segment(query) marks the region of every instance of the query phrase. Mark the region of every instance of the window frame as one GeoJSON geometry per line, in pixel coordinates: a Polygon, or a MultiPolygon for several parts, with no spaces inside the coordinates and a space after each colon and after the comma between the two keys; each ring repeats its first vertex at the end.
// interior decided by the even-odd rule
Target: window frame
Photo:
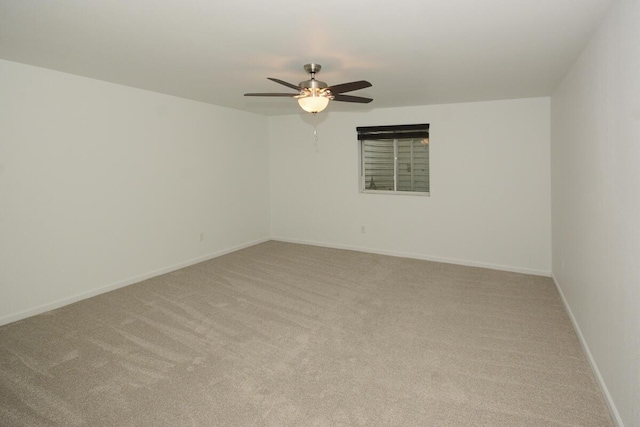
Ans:
{"type": "MultiPolygon", "coordinates": [[[[398,146],[400,141],[407,140],[414,140],[419,138],[426,139],[429,145],[429,124],[420,124],[418,125],[399,125],[385,126],[357,127],[359,150],[359,192],[365,194],[381,194],[396,195],[427,196],[431,196],[430,167],[430,157],[428,157],[427,166],[428,191],[416,191],[398,190],[399,172],[398,167],[399,153],[398,146]],[[365,147],[365,141],[385,141],[393,145],[393,190],[372,190],[366,188],[365,163],[366,160],[365,147]]],[[[414,165],[412,161],[411,166],[413,171],[414,165]]],[[[430,148],[428,152],[430,156],[430,148]]]]}

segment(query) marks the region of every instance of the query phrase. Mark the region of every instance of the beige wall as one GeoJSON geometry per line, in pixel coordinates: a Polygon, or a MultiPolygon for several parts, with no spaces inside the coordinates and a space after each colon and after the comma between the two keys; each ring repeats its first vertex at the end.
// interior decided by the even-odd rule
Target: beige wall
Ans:
{"type": "Polygon", "coordinates": [[[553,275],[564,297],[587,351],[613,407],[619,425],[638,426],[640,422],[640,51],[640,1],[623,0],[616,3],[603,24],[552,96],[552,187],[553,275]]]}
{"type": "Polygon", "coordinates": [[[278,239],[340,247],[538,274],[551,275],[549,98],[513,100],[372,110],[360,113],[324,113],[318,116],[318,143],[314,141],[312,116],[295,115],[270,118],[271,154],[272,236],[278,239]],[[362,194],[358,192],[358,145],[356,138],[356,126],[430,123],[431,197],[396,195],[362,194]]]}
{"type": "Polygon", "coordinates": [[[43,69],[0,60],[0,324],[14,320],[255,242],[269,238],[269,207],[267,119],[261,116],[43,69]]]}

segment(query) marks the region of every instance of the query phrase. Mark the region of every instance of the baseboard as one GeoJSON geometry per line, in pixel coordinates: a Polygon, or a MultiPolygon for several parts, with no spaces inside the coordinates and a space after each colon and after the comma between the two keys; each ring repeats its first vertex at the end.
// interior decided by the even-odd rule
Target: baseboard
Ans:
{"type": "Polygon", "coordinates": [[[52,310],[126,286],[202,262],[264,242],[271,240],[339,249],[352,250],[369,253],[439,262],[505,271],[549,277],[551,272],[545,271],[464,260],[431,256],[406,252],[383,250],[358,246],[335,244],[277,237],[260,239],[192,259],[160,269],[131,277],[103,287],[58,300],[27,310],[0,318],[0,326],[52,310]]]}
{"type": "Polygon", "coordinates": [[[164,274],[228,254],[270,240],[269,238],[265,238],[256,240],[215,252],[156,270],[131,277],[102,287],[61,299],[27,310],[0,318],[0,326],[11,323],[71,304],[86,299],[130,285],[164,274]]]}
{"type": "Polygon", "coordinates": [[[622,420],[600,372],[587,343],[582,333],[578,323],[573,314],[570,306],[564,295],[556,277],[552,274],[551,276],[554,283],[572,323],[574,329],[581,345],[586,355],[593,372],[604,396],[613,420],[617,427],[625,427],[622,420]]]}
{"type": "Polygon", "coordinates": [[[383,255],[407,258],[438,262],[475,267],[533,275],[547,277],[551,277],[551,272],[549,271],[510,266],[459,259],[432,256],[407,252],[383,250],[374,248],[329,243],[277,237],[272,237],[271,240],[330,248],[350,250],[383,255]]]}

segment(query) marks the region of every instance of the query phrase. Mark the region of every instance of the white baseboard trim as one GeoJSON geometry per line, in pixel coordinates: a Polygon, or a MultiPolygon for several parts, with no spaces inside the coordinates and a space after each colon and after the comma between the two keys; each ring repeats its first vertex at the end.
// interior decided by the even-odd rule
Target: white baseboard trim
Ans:
{"type": "Polygon", "coordinates": [[[573,314],[570,306],[564,295],[556,277],[552,274],[551,276],[565,308],[569,316],[577,336],[590,365],[603,394],[613,420],[617,427],[624,427],[624,424],[601,374],[585,339],[578,323],[573,314]]]}
{"type": "Polygon", "coordinates": [[[480,262],[450,258],[432,256],[407,252],[385,250],[374,248],[329,243],[277,237],[272,237],[271,240],[315,246],[339,249],[351,250],[368,253],[430,261],[475,267],[533,275],[547,277],[551,277],[551,271],[533,269],[480,262]]]}
{"type": "Polygon", "coordinates": [[[271,240],[268,238],[263,238],[218,251],[156,270],[141,274],[95,289],[68,297],[63,298],[40,306],[0,318],[0,326],[11,323],[30,317],[52,310],[86,299],[152,278],[164,274],[206,261],[243,249],[271,240]]]}

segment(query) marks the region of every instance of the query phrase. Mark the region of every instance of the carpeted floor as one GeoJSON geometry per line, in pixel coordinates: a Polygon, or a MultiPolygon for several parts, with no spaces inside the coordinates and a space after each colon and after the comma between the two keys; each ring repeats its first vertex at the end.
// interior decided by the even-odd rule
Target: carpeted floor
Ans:
{"type": "Polygon", "coordinates": [[[7,426],[405,426],[613,426],[603,399],[552,281],[548,278],[416,260],[277,242],[268,242],[0,328],[0,425],[7,426]]]}

